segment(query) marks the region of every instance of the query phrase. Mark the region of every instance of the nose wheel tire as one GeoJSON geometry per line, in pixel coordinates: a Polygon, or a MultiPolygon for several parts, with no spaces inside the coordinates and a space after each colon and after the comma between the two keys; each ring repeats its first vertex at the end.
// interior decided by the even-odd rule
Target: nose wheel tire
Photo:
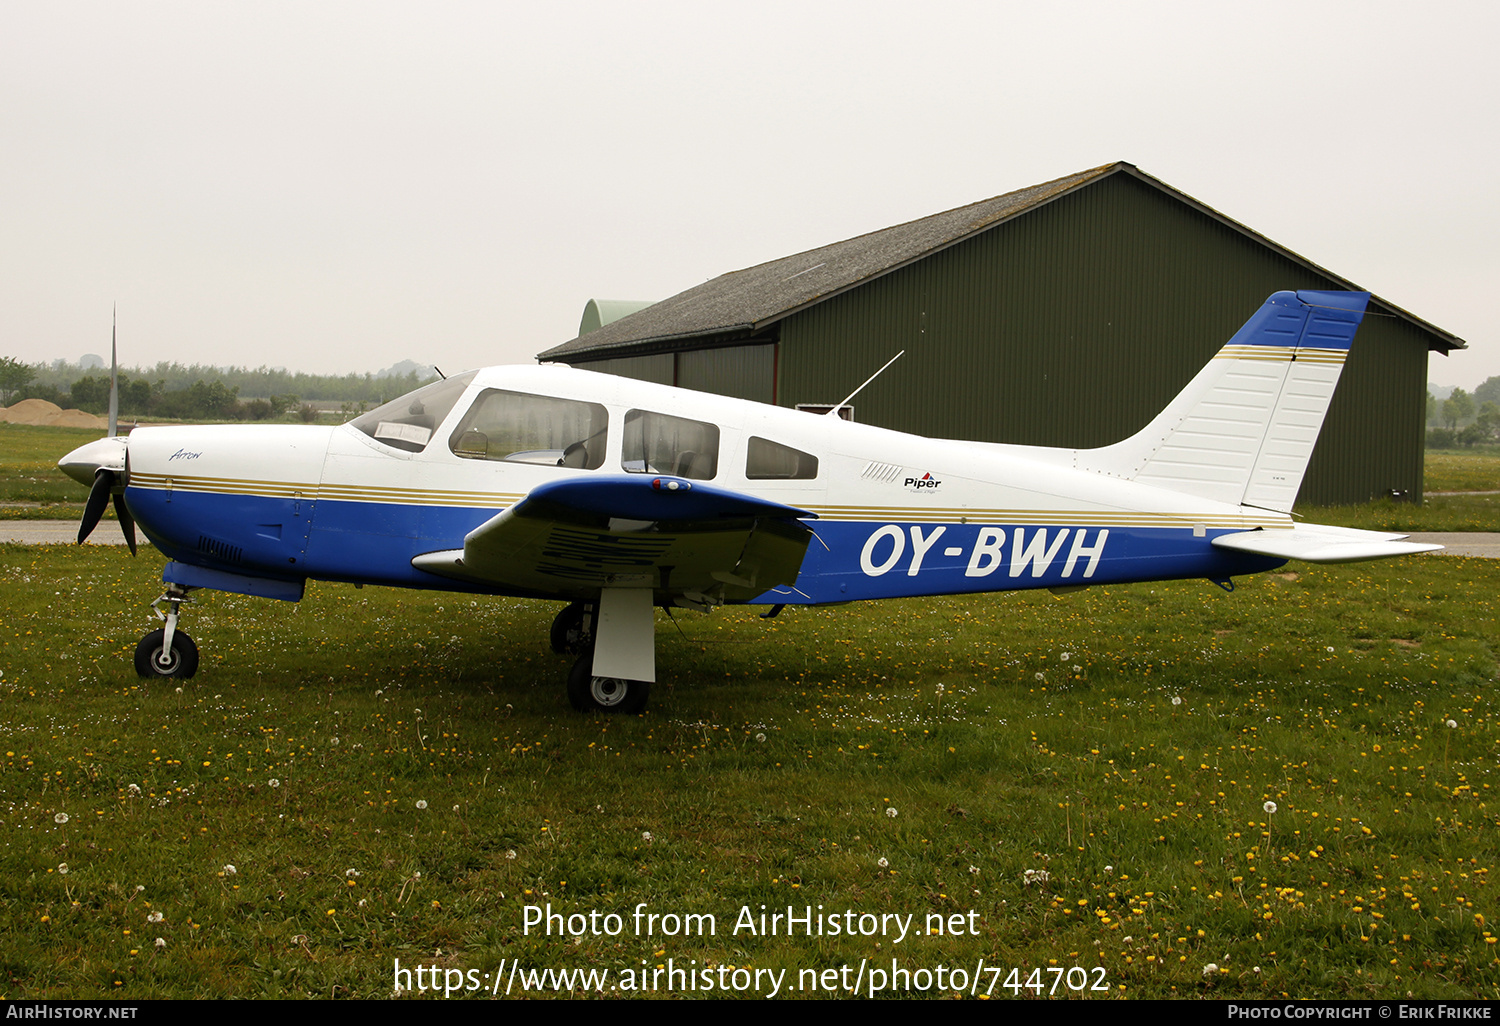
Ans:
{"type": "Polygon", "coordinates": [[[574,708],[582,712],[600,712],[634,714],[643,710],[649,697],[649,682],[592,675],[593,651],[583,652],[569,673],[567,688],[569,699],[574,708]]]}
{"type": "Polygon", "coordinates": [[[165,646],[165,630],[157,629],[144,636],[135,650],[134,663],[137,674],[143,678],[192,678],[198,669],[199,657],[196,645],[188,635],[180,631],[175,631],[170,649],[165,646]]]}

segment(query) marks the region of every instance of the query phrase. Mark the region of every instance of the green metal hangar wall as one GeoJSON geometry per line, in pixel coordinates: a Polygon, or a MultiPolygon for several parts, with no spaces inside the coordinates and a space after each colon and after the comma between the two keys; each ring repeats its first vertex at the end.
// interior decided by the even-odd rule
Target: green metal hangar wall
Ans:
{"type": "MultiPolygon", "coordinates": [[[[1123,161],[728,274],[649,306],[590,302],[579,337],[538,355],[538,359],[786,406],[837,403],[900,349],[907,354],[856,398],[854,414],[858,421],[930,436],[1067,447],[1093,447],[1117,441],[1142,427],[1190,380],[1273,291],[1359,288],[1123,161]]],[[[1421,496],[1428,351],[1464,349],[1464,341],[1375,296],[1360,329],[1298,499],[1304,506],[1363,502],[1380,495],[1421,496]]]]}

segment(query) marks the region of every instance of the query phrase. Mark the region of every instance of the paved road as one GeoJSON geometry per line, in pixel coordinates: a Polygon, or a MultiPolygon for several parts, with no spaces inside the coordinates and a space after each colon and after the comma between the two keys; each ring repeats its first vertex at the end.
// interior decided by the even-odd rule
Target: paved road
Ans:
{"type": "MultiPolygon", "coordinates": [[[[72,521],[30,520],[0,521],[0,541],[24,544],[71,544],[76,542],[78,524],[72,521]]],[[[1410,540],[1445,545],[1442,555],[1459,555],[1489,558],[1500,558],[1500,533],[1417,533],[1410,536],[1410,540]]],[[[102,520],[90,537],[89,543],[124,545],[124,540],[117,522],[112,520],[102,520]]],[[[138,535],[141,545],[150,545],[146,540],[138,535]]]]}

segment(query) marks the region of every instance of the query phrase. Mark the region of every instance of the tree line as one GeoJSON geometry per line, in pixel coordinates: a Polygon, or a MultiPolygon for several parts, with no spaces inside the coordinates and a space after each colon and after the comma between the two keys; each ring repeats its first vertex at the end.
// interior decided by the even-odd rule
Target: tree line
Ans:
{"type": "MultiPolygon", "coordinates": [[[[418,368],[409,362],[392,369],[397,373],[329,375],[296,374],[280,368],[218,367],[161,362],[150,369],[132,368],[118,372],[120,416],[171,419],[251,420],[277,419],[290,411],[307,419],[315,414],[308,401],[339,401],[346,412],[361,410],[393,399],[437,377],[427,368],[418,368]]],[[[59,406],[99,414],[108,409],[110,381],[109,370],[58,361],[48,364],[26,364],[8,357],[0,357],[0,404],[9,405],[27,398],[45,399],[59,406]]]]}
{"type": "Polygon", "coordinates": [[[1450,448],[1500,442],[1500,376],[1492,376],[1470,393],[1461,388],[1455,388],[1447,399],[1438,401],[1429,390],[1427,398],[1428,445],[1435,448],[1450,448]]]}

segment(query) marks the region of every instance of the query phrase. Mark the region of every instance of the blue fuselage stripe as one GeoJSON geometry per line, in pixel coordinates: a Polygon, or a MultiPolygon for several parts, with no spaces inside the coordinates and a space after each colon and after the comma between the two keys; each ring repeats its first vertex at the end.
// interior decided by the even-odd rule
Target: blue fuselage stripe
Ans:
{"type": "MultiPolygon", "coordinates": [[[[1170,527],[1074,526],[969,523],[955,524],[819,520],[807,522],[814,532],[795,587],[778,589],[756,598],[756,603],[823,603],[897,597],[1188,578],[1225,579],[1275,568],[1283,560],[1213,548],[1211,538],[1229,531],[1170,527]]],[[[286,580],[310,578],[407,587],[503,593],[506,589],[467,585],[415,569],[411,559],[424,553],[462,548],[466,534],[499,513],[500,509],[272,497],[129,488],[126,501],[146,536],[169,557],[195,566],[286,580]]]]}

